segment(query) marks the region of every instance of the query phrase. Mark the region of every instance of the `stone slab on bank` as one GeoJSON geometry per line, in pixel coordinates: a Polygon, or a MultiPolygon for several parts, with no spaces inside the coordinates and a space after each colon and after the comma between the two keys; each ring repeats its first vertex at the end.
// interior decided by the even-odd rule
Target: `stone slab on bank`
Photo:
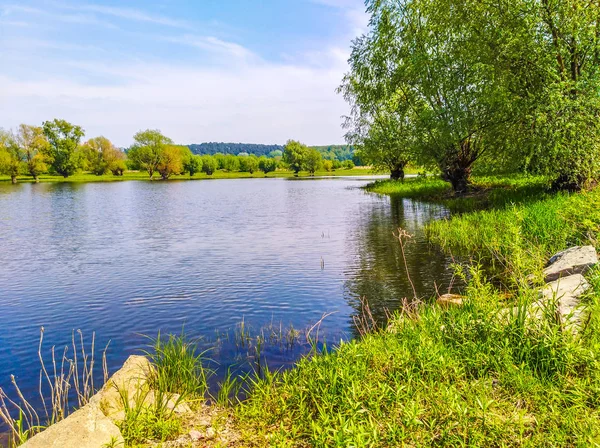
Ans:
{"type": "Polygon", "coordinates": [[[576,246],[567,249],[556,254],[549,260],[547,267],[543,271],[545,282],[552,282],[560,278],[570,276],[576,274],[583,274],[593,266],[598,263],[598,259],[596,251],[593,246],[576,246]]]}
{"type": "Polygon", "coordinates": [[[65,419],[49,427],[23,444],[21,448],[102,448],[114,443],[118,446],[124,446],[124,442],[118,427],[107,417],[103,413],[96,404],[88,404],[70,415],[65,419]]]}

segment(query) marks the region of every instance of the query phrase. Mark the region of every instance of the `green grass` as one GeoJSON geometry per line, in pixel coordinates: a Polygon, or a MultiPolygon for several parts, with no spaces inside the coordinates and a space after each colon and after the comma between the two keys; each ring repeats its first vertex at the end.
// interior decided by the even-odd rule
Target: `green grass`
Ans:
{"type": "MultiPolygon", "coordinates": [[[[255,382],[248,398],[236,410],[238,422],[248,443],[257,446],[379,447],[400,446],[588,446],[600,443],[600,363],[597,313],[584,334],[576,336],[558,326],[550,312],[541,319],[524,321],[521,314],[499,319],[499,310],[504,304],[504,297],[483,280],[480,271],[473,269],[464,307],[448,309],[423,305],[416,319],[398,315],[393,320],[392,331],[382,331],[342,345],[337,350],[301,360],[295,369],[255,382]]],[[[588,299],[596,312],[600,296],[600,272],[592,275],[595,289],[588,299]]],[[[523,311],[533,296],[524,293],[518,299],[523,311]]]]}
{"type": "Polygon", "coordinates": [[[598,247],[598,237],[600,233],[600,188],[587,193],[571,194],[563,193],[536,201],[529,201],[456,216],[448,220],[431,222],[426,227],[426,232],[431,242],[454,254],[468,256],[499,268],[504,279],[509,274],[519,280],[531,274],[539,274],[548,258],[553,254],[572,245],[584,245],[591,244],[598,247]]]}
{"type": "MultiPolygon", "coordinates": [[[[149,181],[149,176],[146,172],[130,171],[126,171],[123,176],[115,176],[111,174],[98,176],[90,173],[78,173],[66,178],[61,176],[47,175],[43,175],[39,176],[39,182],[110,182],[135,180],[140,181],[149,181]]],[[[169,180],[229,179],[248,178],[291,178],[295,177],[293,172],[289,171],[279,170],[266,175],[261,172],[249,173],[218,170],[214,174],[209,176],[204,173],[199,173],[195,175],[190,179],[190,175],[177,175],[171,176],[169,180]]],[[[314,176],[349,176],[370,175],[374,174],[371,169],[360,167],[350,170],[342,169],[330,172],[324,171],[317,171],[314,176]]],[[[30,183],[34,181],[32,177],[28,176],[18,176],[18,182],[26,182],[30,183]]],[[[0,176],[0,182],[10,183],[10,176],[0,176]]],[[[308,172],[300,172],[298,177],[311,177],[308,172]]],[[[160,176],[156,173],[153,181],[160,181],[160,176]]]]}
{"type": "Polygon", "coordinates": [[[154,368],[150,373],[148,378],[150,388],[164,394],[177,394],[187,401],[204,397],[208,389],[208,379],[212,372],[203,365],[206,358],[206,352],[199,351],[197,342],[186,339],[185,334],[163,336],[159,333],[156,338],[151,338],[151,349],[146,354],[154,368]]]}
{"type": "Polygon", "coordinates": [[[457,197],[453,193],[449,183],[442,180],[437,176],[410,178],[403,181],[382,180],[374,182],[364,188],[370,192],[385,195],[417,199],[424,201],[442,203],[454,212],[470,212],[478,209],[503,207],[509,204],[536,201],[549,196],[549,182],[547,178],[540,176],[509,175],[511,176],[478,176],[473,178],[473,188],[469,194],[457,197]]]}

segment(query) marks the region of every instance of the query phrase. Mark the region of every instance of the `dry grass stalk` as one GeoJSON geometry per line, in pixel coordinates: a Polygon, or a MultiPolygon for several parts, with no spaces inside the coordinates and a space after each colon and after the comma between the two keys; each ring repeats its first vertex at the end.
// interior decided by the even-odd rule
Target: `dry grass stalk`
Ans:
{"type": "MultiPolygon", "coordinates": [[[[65,347],[59,360],[57,358],[54,345],[51,349],[51,371],[49,372],[42,354],[45,327],[41,327],[38,349],[38,358],[41,366],[40,371],[38,392],[41,400],[41,408],[37,409],[24,395],[17,383],[15,377],[11,374],[11,382],[17,398],[12,399],[4,389],[0,388],[0,420],[8,426],[10,431],[9,446],[18,446],[34,435],[40,432],[46,427],[67,417],[70,410],[70,405],[76,397],[78,408],[87,404],[96,391],[94,383],[95,343],[95,333],[92,334],[91,349],[89,355],[85,350],[85,342],[81,331],[77,330],[80,339],[77,344],[74,331],[72,337],[73,360],[68,357],[69,347],[65,347]],[[39,413],[43,411],[45,419],[41,419],[39,413]],[[78,359],[78,350],[81,351],[82,358],[78,359]]],[[[103,378],[105,383],[108,378],[108,372],[106,358],[108,343],[103,352],[103,378]]]]}

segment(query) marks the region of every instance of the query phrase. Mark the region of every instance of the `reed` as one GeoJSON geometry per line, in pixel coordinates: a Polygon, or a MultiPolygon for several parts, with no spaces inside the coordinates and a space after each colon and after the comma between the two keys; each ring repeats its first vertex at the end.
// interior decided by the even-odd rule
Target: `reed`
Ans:
{"type": "MultiPolygon", "coordinates": [[[[81,330],[73,331],[72,336],[71,346],[66,346],[58,355],[54,345],[50,350],[50,364],[48,368],[43,355],[44,327],[41,327],[38,348],[38,358],[40,363],[39,384],[38,391],[41,407],[32,404],[34,397],[25,397],[14,376],[11,374],[11,383],[14,390],[12,397],[7,390],[0,388],[0,418],[8,427],[10,432],[9,446],[18,446],[47,427],[67,417],[74,408],[84,406],[96,392],[94,381],[94,371],[96,359],[95,333],[92,333],[91,348],[86,352],[86,343],[81,330]]],[[[108,343],[102,352],[102,365],[104,382],[108,377],[108,373],[106,359],[108,343]]]]}
{"type": "Polygon", "coordinates": [[[151,342],[151,349],[144,352],[154,367],[150,372],[148,380],[150,388],[161,392],[178,394],[185,399],[203,398],[208,389],[208,378],[214,373],[204,364],[208,360],[207,356],[208,350],[201,351],[198,346],[198,340],[188,340],[183,332],[179,335],[169,335],[165,337],[159,332],[156,338],[149,338],[151,342]]]}

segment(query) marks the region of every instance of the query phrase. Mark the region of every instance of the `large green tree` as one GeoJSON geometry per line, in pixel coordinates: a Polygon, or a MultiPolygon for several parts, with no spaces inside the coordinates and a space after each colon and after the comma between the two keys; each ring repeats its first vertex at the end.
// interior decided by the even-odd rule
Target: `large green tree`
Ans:
{"type": "Polygon", "coordinates": [[[279,164],[278,161],[274,158],[268,158],[262,155],[259,159],[258,165],[260,170],[266,175],[270,172],[275,172],[279,164]]]}
{"type": "Polygon", "coordinates": [[[530,114],[531,120],[525,120],[521,134],[533,143],[527,159],[530,168],[553,174],[555,187],[578,190],[587,186],[597,179],[600,169],[600,2],[584,0],[520,0],[521,10],[528,17],[529,40],[520,42],[523,47],[535,56],[536,90],[529,92],[533,102],[530,114]]]}
{"type": "Polygon", "coordinates": [[[355,145],[362,159],[377,171],[388,171],[392,180],[403,180],[405,175],[405,168],[408,163],[415,160],[415,152],[419,143],[410,111],[404,102],[398,103],[397,99],[394,103],[387,103],[369,113],[358,116],[350,126],[351,130],[346,134],[346,139],[355,145]]]}
{"type": "Polygon", "coordinates": [[[134,135],[134,143],[129,151],[128,156],[139,168],[147,171],[152,181],[154,174],[157,171],[163,154],[167,147],[173,144],[172,140],[164,135],[158,130],[149,130],[140,131],[134,135]]]}
{"type": "Polygon", "coordinates": [[[580,189],[597,177],[600,166],[600,81],[600,5],[591,0],[499,0],[492,2],[478,2],[471,0],[366,0],[371,17],[370,31],[354,41],[349,70],[340,88],[352,106],[351,124],[357,128],[367,123],[376,126],[378,111],[396,97],[403,117],[411,117],[408,133],[412,134],[417,162],[426,166],[436,166],[457,192],[466,191],[475,164],[504,165],[549,173],[554,176],[556,187],[580,189]]]}
{"type": "Polygon", "coordinates": [[[297,141],[289,140],[285,145],[282,159],[296,175],[302,170],[304,166],[306,157],[307,157],[309,150],[307,146],[297,141]]]}
{"type": "Polygon", "coordinates": [[[309,149],[306,154],[304,158],[303,167],[308,172],[312,177],[318,169],[322,166],[322,156],[320,152],[316,149],[309,149]]]}
{"type": "MultiPolygon", "coordinates": [[[[350,63],[351,69],[344,79],[341,90],[352,105],[353,118],[359,127],[366,121],[380,129],[373,131],[374,140],[393,139],[402,133],[402,139],[411,141],[420,164],[437,167],[456,192],[464,192],[468,187],[473,165],[487,153],[509,149],[495,145],[515,122],[514,103],[508,84],[510,78],[500,63],[491,43],[482,38],[482,33],[491,32],[497,27],[508,26],[512,18],[498,15],[485,16],[482,4],[470,1],[440,0],[369,0],[367,4],[372,15],[370,32],[354,42],[350,63]],[[399,111],[397,123],[403,127],[394,132],[382,132],[381,110],[386,108],[390,102],[397,103],[399,111]]],[[[393,115],[384,116],[384,124],[393,115]]]]}
{"type": "Polygon", "coordinates": [[[25,171],[34,178],[35,182],[39,182],[39,175],[47,171],[48,167],[47,165],[51,160],[51,147],[45,135],[42,127],[21,124],[18,129],[15,137],[25,163],[25,171]]]}
{"type": "Polygon", "coordinates": [[[81,140],[85,134],[81,127],[60,119],[55,119],[52,121],[47,121],[43,123],[43,131],[50,145],[50,154],[52,159],[51,166],[52,170],[58,174],[66,178],[74,173],[79,169],[81,161],[78,147],[81,140]]]}
{"type": "Polygon", "coordinates": [[[114,146],[110,140],[102,136],[88,140],[83,146],[83,151],[87,160],[90,171],[99,176],[112,171],[113,173],[123,167],[124,160],[125,156],[123,152],[114,146]]]}
{"type": "Polygon", "coordinates": [[[19,147],[13,135],[9,132],[0,129],[0,174],[5,174],[10,176],[13,184],[17,184],[17,176],[19,175],[22,161],[22,155],[19,147]]]}

